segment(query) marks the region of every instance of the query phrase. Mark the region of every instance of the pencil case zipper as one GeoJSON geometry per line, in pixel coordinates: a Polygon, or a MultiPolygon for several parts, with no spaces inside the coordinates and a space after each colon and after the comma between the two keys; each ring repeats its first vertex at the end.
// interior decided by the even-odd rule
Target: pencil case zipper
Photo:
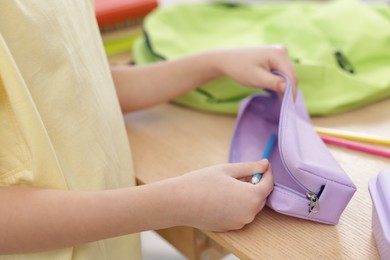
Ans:
{"type": "Polygon", "coordinates": [[[308,212],[314,214],[318,213],[320,209],[319,200],[320,197],[325,185],[321,186],[320,191],[319,193],[315,193],[306,189],[305,188],[305,193],[302,193],[295,190],[279,184],[276,184],[273,186],[277,188],[275,189],[279,189],[291,195],[298,197],[299,199],[303,199],[308,200],[308,212]]]}
{"type": "Polygon", "coordinates": [[[283,153],[281,151],[280,156],[281,160],[287,172],[295,183],[299,185],[305,192],[305,194],[303,194],[299,192],[281,185],[280,186],[284,187],[284,189],[306,199],[309,200],[309,213],[311,213],[315,214],[319,212],[320,208],[319,202],[319,198],[325,186],[323,184],[321,187],[319,193],[316,194],[316,193],[312,191],[307,188],[299,181],[297,179],[293,173],[290,170],[287,164],[284,159],[283,153]]]}
{"type": "MultiPolygon", "coordinates": [[[[282,145],[280,141],[283,138],[281,137],[284,133],[284,128],[282,124],[286,119],[287,116],[285,111],[287,104],[285,103],[291,102],[291,100],[286,102],[284,99],[288,99],[288,98],[292,97],[292,87],[291,83],[289,79],[285,78],[286,82],[286,90],[284,94],[283,99],[280,116],[279,124],[278,139],[278,143],[280,154],[280,158],[284,167],[294,182],[300,186],[305,192],[305,194],[302,194],[292,189],[285,187],[285,188],[297,195],[306,198],[309,202],[309,213],[315,214],[319,212],[320,208],[319,202],[319,198],[325,186],[323,184],[320,188],[320,190],[317,194],[306,187],[296,178],[285,159],[282,145]]],[[[275,73],[280,75],[280,72],[275,73]]],[[[298,170],[300,169],[295,169],[298,170]]]]}

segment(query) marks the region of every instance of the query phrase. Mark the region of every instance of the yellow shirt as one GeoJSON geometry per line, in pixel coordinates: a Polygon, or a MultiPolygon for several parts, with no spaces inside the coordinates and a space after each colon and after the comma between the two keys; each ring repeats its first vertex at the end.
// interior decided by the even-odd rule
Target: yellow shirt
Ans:
{"type": "MultiPolygon", "coordinates": [[[[135,185],[130,151],[123,120],[96,22],[93,7],[90,1],[72,0],[74,1],[1,0],[0,6],[0,186],[28,186],[57,189],[87,191],[125,187],[135,185]]],[[[8,259],[141,259],[139,237],[135,234],[86,244],[77,247],[21,256],[2,256],[8,259]]]]}

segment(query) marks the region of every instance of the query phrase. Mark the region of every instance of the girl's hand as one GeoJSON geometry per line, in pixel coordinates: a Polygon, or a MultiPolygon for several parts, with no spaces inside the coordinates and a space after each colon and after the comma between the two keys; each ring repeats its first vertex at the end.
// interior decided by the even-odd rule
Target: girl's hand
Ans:
{"type": "Polygon", "coordinates": [[[181,224],[192,226],[200,229],[216,231],[225,231],[242,228],[245,225],[253,221],[258,212],[264,207],[267,197],[273,189],[273,178],[269,162],[265,159],[258,162],[239,163],[218,165],[198,170],[176,178],[175,193],[180,202],[177,210],[179,217],[185,222],[181,224]],[[258,172],[265,173],[259,183],[255,185],[244,181],[239,180],[258,172]]]}
{"type": "Polygon", "coordinates": [[[224,49],[211,51],[210,57],[215,64],[216,68],[221,74],[229,77],[243,85],[255,88],[266,88],[280,93],[284,91],[286,84],[283,78],[272,73],[272,70],[277,70],[288,76],[293,86],[294,97],[296,96],[297,88],[297,77],[292,63],[288,56],[288,52],[286,48],[281,45],[269,45],[267,46],[252,47],[235,49],[224,49]]]}

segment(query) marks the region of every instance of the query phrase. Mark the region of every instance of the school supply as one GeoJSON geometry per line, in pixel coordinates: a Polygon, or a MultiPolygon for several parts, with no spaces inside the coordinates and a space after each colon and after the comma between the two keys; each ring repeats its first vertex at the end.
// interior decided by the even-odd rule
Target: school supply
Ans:
{"type": "Polygon", "coordinates": [[[288,215],[328,224],[334,224],[338,223],[340,216],[357,189],[350,179],[338,164],[314,130],[304,103],[302,94],[299,90],[295,103],[293,100],[291,83],[284,74],[276,73],[285,79],[287,84],[284,96],[268,90],[266,94],[255,94],[245,99],[241,102],[230,149],[230,162],[257,161],[258,152],[265,148],[267,140],[271,133],[278,133],[278,144],[269,159],[272,166],[275,186],[267,201],[268,206],[278,212],[288,215]]]}
{"type": "Polygon", "coordinates": [[[390,158],[390,151],[388,151],[371,146],[352,141],[347,140],[335,137],[323,135],[320,135],[321,139],[326,143],[335,145],[367,153],[377,155],[388,158],[390,158]]]}
{"type": "Polygon", "coordinates": [[[318,134],[332,136],[346,139],[351,140],[360,141],[364,142],[371,143],[386,145],[390,145],[390,139],[388,139],[371,135],[349,131],[343,130],[326,128],[322,127],[314,127],[315,130],[318,134]]]}
{"type": "Polygon", "coordinates": [[[388,169],[383,171],[369,181],[369,190],[371,197],[373,205],[372,210],[372,228],[377,247],[382,260],[383,259],[390,259],[390,192],[389,188],[390,184],[390,170],[388,169]]]}
{"type": "MultiPolygon", "coordinates": [[[[277,135],[274,133],[272,133],[268,140],[267,144],[264,150],[263,154],[261,158],[264,159],[268,159],[270,156],[276,143],[277,139],[277,135]]],[[[257,173],[253,175],[251,181],[252,184],[256,184],[260,181],[262,177],[262,173],[257,173]]]]}
{"type": "Polygon", "coordinates": [[[95,12],[99,28],[101,32],[105,49],[108,56],[112,56],[118,54],[130,51],[136,38],[142,35],[142,22],[144,17],[155,8],[157,7],[157,0],[95,0],[95,12]]]}
{"type": "MultiPolygon", "coordinates": [[[[304,3],[292,1],[283,3],[244,5],[230,5],[219,3],[209,4],[179,5],[153,11],[144,21],[145,36],[134,45],[134,59],[137,64],[174,59],[216,48],[228,48],[280,43],[288,47],[290,57],[295,63],[295,67],[308,110],[311,115],[327,115],[347,111],[386,98],[390,97],[390,8],[386,5],[369,5],[356,1],[340,1],[333,1],[304,3]]],[[[222,78],[209,83],[174,100],[179,104],[206,111],[233,114],[237,112],[239,101],[259,90],[246,88],[227,78],[222,78]]]]}

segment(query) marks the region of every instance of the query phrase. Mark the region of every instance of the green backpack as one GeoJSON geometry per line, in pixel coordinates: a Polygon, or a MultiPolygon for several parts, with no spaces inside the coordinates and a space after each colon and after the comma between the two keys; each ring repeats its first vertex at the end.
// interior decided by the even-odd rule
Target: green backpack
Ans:
{"type": "MultiPolygon", "coordinates": [[[[136,63],[140,64],[173,59],[215,48],[226,47],[237,47],[281,43],[288,48],[290,57],[294,62],[299,81],[299,86],[303,93],[308,110],[311,115],[327,115],[342,112],[389,97],[390,93],[390,7],[383,5],[368,5],[353,1],[340,1],[321,3],[299,3],[293,2],[274,4],[242,5],[215,4],[179,5],[163,9],[158,9],[147,16],[144,22],[145,35],[135,43],[133,56],[136,63]]],[[[206,111],[233,114],[237,112],[239,101],[249,95],[261,91],[244,87],[228,78],[219,78],[174,100],[178,104],[206,111]]]]}

